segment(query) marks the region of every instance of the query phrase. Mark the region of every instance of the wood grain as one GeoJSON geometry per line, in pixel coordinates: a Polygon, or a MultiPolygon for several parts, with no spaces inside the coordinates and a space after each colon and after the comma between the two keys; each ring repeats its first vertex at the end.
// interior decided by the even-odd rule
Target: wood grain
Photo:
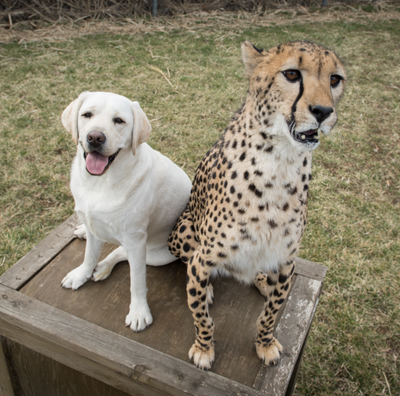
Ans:
{"type": "Polygon", "coordinates": [[[8,367],[8,363],[3,349],[3,344],[5,341],[1,336],[0,339],[0,396],[14,396],[14,393],[11,379],[8,367]]]}
{"type": "MultiPolygon", "coordinates": [[[[127,262],[118,264],[109,279],[99,283],[89,282],[76,291],[63,289],[60,285],[61,279],[71,270],[83,261],[85,241],[75,240],[39,274],[20,290],[25,294],[116,333],[189,363],[188,352],[194,340],[194,328],[192,316],[187,305],[186,288],[186,266],[180,261],[161,267],[147,267],[148,302],[154,319],[153,324],[143,332],[135,333],[129,328],[125,328],[125,316],[129,311],[130,290],[129,268],[127,262]]],[[[215,323],[216,359],[212,371],[225,377],[250,387],[262,364],[255,353],[254,343],[256,331],[256,321],[263,308],[264,300],[256,288],[242,285],[232,279],[224,278],[213,281],[215,296],[214,305],[209,309],[215,323]]],[[[108,254],[114,247],[107,244],[102,255],[108,254]]]]}
{"type": "MultiPolygon", "coordinates": [[[[139,334],[124,326],[124,319],[129,307],[130,291],[129,269],[127,262],[118,264],[109,278],[102,282],[96,283],[89,281],[77,291],[63,289],[59,284],[67,273],[82,263],[84,257],[85,241],[74,240],[73,231],[78,222],[76,216],[72,216],[1,277],[0,284],[19,290],[27,296],[56,308],[56,312],[71,314],[97,329],[108,330],[125,341],[152,348],[157,355],[175,358],[176,367],[180,368],[180,364],[187,365],[189,361],[187,354],[194,339],[193,321],[186,300],[186,266],[180,261],[161,267],[147,267],[148,300],[154,319],[153,325],[139,334]]],[[[290,354],[283,357],[285,362],[274,368],[264,368],[256,355],[254,345],[257,318],[263,307],[263,298],[254,287],[243,286],[232,279],[214,279],[215,302],[209,311],[215,322],[216,358],[212,371],[206,375],[207,380],[214,375],[234,384],[242,384],[246,392],[280,392],[287,386],[307,334],[306,330],[298,331],[292,328],[297,326],[294,321],[290,326],[280,324],[289,320],[284,316],[278,324],[276,335],[285,348],[289,345],[290,354]]],[[[288,309],[304,309],[313,304],[315,310],[317,301],[313,292],[307,291],[304,285],[313,286],[313,278],[319,282],[319,291],[327,269],[323,266],[297,257],[294,286],[287,305],[282,306],[278,316],[285,315],[288,309]],[[306,302],[303,307],[293,306],[293,297],[306,302]]],[[[85,361],[77,360],[78,368],[72,366],[75,356],[61,351],[55,342],[53,350],[57,349],[55,360],[84,373],[87,369],[85,361]]],[[[44,339],[38,342],[37,335],[26,336],[42,347],[37,351],[49,357],[50,350],[44,339]]],[[[113,377],[110,382],[130,394],[134,386],[113,377]]],[[[102,256],[103,258],[116,247],[106,244],[102,256]]],[[[300,328],[308,328],[313,317],[309,317],[307,324],[300,323],[300,328]]],[[[88,375],[93,372],[100,373],[99,365],[88,371],[88,375]]],[[[142,383],[136,384],[135,393],[144,387],[142,383]]],[[[152,394],[161,386],[158,378],[152,394]]],[[[303,311],[299,311],[295,320],[302,319],[303,311]]],[[[170,395],[178,391],[172,386],[170,395]]],[[[43,314],[39,311],[35,315],[40,318],[43,314]]],[[[168,380],[161,394],[168,388],[168,380]]],[[[121,366],[121,372],[127,369],[121,366]]],[[[25,346],[31,347],[26,341],[25,346]]]]}
{"type": "Polygon", "coordinates": [[[8,351],[8,355],[11,356],[10,363],[16,376],[19,387],[23,392],[18,393],[27,396],[53,396],[57,395],[68,396],[98,395],[105,396],[129,396],[124,392],[116,389],[104,383],[70,368],[32,350],[10,340],[6,340],[6,346],[8,351]]]}
{"type": "MultiPolygon", "coordinates": [[[[64,276],[83,261],[85,241],[74,240],[70,245],[21,290],[25,294],[114,332],[189,363],[188,352],[194,340],[193,320],[187,306],[186,295],[186,266],[179,261],[164,267],[147,267],[148,302],[154,318],[153,326],[140,333],[135,333],[124,325],[124,319],[129,309],[130,293],[129,267],[126,262],[117,265],[109,279],[99,283],[89,282],[77,291],[61,289],[60,283],[64,276]]],[[[215,302],[209,311],[216,325],[215,336],[216,360],[211,371],[222,376],[251,387],[260,370],[261,364],[255,352],[254,345],[257,318],[262,310],[264,300],[255,288],[242,285],[232,279],[225,278],[214,280],[215,302]]],[[[106,244],[102,256],[103,258],[116,247],[106,244]]],[[[277,318],[283,311],[283,306],[277,318]]]]}
{"type": "Polygon", "coordinates": [[[26,346],[65,365],[101,381],[131,395],[195,395],[199,396],[246,395],[265,395],[265,394],[211,372],[202,372],[192,365],[167,355],[127,338],[114,333],[8,288],[0,284],[0,334],[13,341],[26,346]]]}
{"type": "Polygon", "coordinates": [[[328,268],[326,266],[319,264],[303,259],[297,256],[295,260],[296,262],[296,266],[295,273],[299,275],[305,276],[309,278],[318,280],[323,283],[328,268]]]}
{"type": "Polygon", "coordinates": [[[74,237],[73,231],[78,223],[77,215],[73,215],[52,232],[36,246],[0,277],[0,283],[13,289],[18,290],[34,276],[62,250],[74,237]]]}

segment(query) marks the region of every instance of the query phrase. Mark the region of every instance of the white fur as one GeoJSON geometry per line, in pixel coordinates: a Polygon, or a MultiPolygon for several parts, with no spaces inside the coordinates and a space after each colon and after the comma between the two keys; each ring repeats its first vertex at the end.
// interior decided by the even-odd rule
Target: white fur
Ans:
{"type": "Polygon", "coordinates": [[[151,148],[145,142],[150,133],[151,128],[147,118],[137,102],[131,102],[126,98],[115,94],[98,92],[94,93],[85,92],[67,107],[62,116],[63,124],[78,144],[76,157],[73,162],[71,176],[71,190],[75,200],[75,210],[84,226],[77,228],[76,235],[87,239],[84,263],[68,274],[62,281],[62,287],[76,289],[91,278],[96,281],[106,279],[118,261],[129,260],[131,283],[131,300],[129,313],[126,318],[126,325],[131,327],[134,331],[140,331],[153,322],[146,298],[146,264],[158,266],[172,262],[176,259],[168,250],[167,239],[177,219],[184,209],[189,199],[191,183],[186,173],[167,158],[151,148]],[[106,137],[104,152],[107,157],[120,150],[116,158],[105,173],[100,176],[91,175],[86,169],[84,151],[90,151],[86,137],[92,130],[101,131],[106,137]],[[99,258],[104,242],[109,242],[121,246],[98,264],[99,258]],[[123,120],[123,124],[114,122],[117,117],[123,120]],[[90,118],[82,116],[88,112],[93,113],[90,118]]]}

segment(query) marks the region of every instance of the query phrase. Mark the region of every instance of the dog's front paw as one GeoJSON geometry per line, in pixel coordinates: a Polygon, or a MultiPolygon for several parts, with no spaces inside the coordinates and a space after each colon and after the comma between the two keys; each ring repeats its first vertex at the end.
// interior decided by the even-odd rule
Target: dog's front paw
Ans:
{"type": "Polygon", "coordinates": [[[87,239],[86,233],[86,229],[85,225],[81,224],[82,225],[77,226],[74,232],[74,235],[78,237],[80,239],[87,239]]]}
{"type": "Polygon", "coordinates": [[[64,278],[61,283],[62,287],[66,288],[70,288],[74,290],[78,289],[81,286],[91,277],[92,273],[92,271],[80,266],[75,269],[67,274],[64,278]]]}
{"type": "Polygon", "coordinates": [[[274,337],[272,342],[266,346],[262,345],[263,344],[256,343],[256,350],[258,357],[262,360],[264,364],[268,366],[273,365],[277,365],[280,359],[280,356],[283,349],[280,343],[279,343],[274,337]]]}
{"type": "Polygon", "coordinates": [[[189,357],[194,363],[197,367],[203,370],[210,370],[215,358],[214,347],[211,343],[208,348],[204,348],[199,346],[195,343],[194,343],[189,351],[189,357]]]}
{"type": "Polygon", "coordinates": [[[142,304],[139,306],[132,307],[132,304],[129,313],[126,317],[126,326],[131,328],[134,332],[139,332],[143,330],[152,324],[153,320],[149,307],[148,308],[147,302],[145,306],[142,304]]]}

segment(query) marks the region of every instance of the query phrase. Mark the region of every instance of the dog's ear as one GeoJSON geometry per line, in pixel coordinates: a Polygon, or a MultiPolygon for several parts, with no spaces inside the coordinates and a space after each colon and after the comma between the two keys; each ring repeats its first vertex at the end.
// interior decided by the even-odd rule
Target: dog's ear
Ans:
{"type": "Polygon", "coordinates": [[[133,129],[132,134],[132,149],[133,155],[136,155],[136,148],[142,143],[146,142],[151,132],[151,125],[146,115],[142,109],[137,101],[132,102],[132,109],[134,121],[133,129]]]}
{"type": "Polygon", "coordinates": [[[78,98],[69,104],[67,108],[63,112],[61,118],[63,126],[67,131],[71,133],[73,141],[78,145],[79,135],[78,125],[79,111],[81,106],[84,100],[91,92],[82,92],[78,98]]]}

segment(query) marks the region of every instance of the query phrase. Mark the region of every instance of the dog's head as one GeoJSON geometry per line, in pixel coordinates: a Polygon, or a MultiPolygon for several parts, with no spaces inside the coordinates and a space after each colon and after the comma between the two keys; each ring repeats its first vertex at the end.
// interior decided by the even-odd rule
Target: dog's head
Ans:
{"type": "Polygon", "coordinates": [[[145,114],[138,103],[116,94],[103,92],[84,92],[65,109],[61,117],[64,128],[70,132],[75,143],[83,148],[87,171],[93,175],[100,176],[105,173],[120,151],[126,149],[131,149],[133,154],[136,155],[136,150],[139,145],[147,141],[151,131],[151,126],[145,114]]]}

